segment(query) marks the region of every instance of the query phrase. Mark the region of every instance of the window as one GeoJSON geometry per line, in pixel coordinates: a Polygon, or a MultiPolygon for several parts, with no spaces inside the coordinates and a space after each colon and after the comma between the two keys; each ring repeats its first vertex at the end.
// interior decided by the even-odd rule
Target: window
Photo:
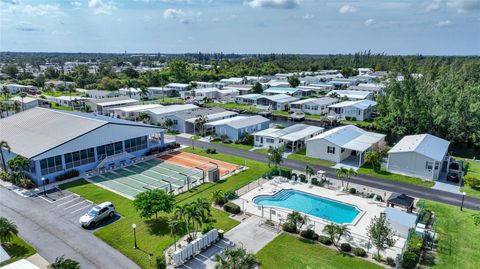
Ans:
{"type": "Polygon", "coordinates": [[[327,146],[327,153],[335,154],[335,147],[333,147],[327,146]]]}
{"type": "Polygon", "coordinates": [[[99,160],[100,160],[106,157],[123,152],[123,142],[121,141],[119,142],[113,143],[105,145],[99,146],[97,148],[97,156],[99,160]]]}
{"type": "Polygon", "coordinates": [[[267,138],[265,139],[267,143],[274,143],[274,139],[271,138],[267,138]]]}
{"type": "Polygon", "coordinates": [[[342,153],[346,150],[344,148],[341,148],[341,153],[342,153]]]}
{"type": "Polygon", "coordinates": [[[95,159],[94,148],[91,148],[83,150],[69,153],[68,153],[64,155],[65,159],[66,168],[69,169],[75,167],[76,167],[90,163],[95,162],[95,159]]]}
{"type": "Polygon", "coordinates": [[[52,173],[63,170],[62,163],[62,159],[60,155],[57,156],[48,158],[40,160],[41,174],[44,175],[52,173]]]}
{"type": "Polygon", "coordinates": [[[425,165],[425,169],[430,170],[432,170],[433,166],[433,163],[428,161],[427,161],[425,165]]]}
{"type": "Polygon", "coordinates": [[[435,162],[435,170],[438,170],[439,168],[439,163],[437,162],[435,162]]]}
{"type": "Polygon", "coordinates": [[[142,136],[144,137],[139,137],[127,140],[125,140],[125,151],[128,152],[132,152],[147,148],[147,140],[146,136],[142,136]]]}

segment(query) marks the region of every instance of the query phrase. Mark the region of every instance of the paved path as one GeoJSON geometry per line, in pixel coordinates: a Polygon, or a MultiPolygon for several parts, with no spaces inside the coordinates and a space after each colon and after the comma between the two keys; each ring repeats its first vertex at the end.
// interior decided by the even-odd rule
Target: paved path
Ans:
{"type": "MultiPolygon", "coordinates": [[[[358,175],[352,177],[350,181],[354,183],[374,188],[381,189],[392,192],[404,193],[411,196],[440,202],[456,206],[460,206],[462,199],[462,195],[435,189],[399,182],[382,179],[367,175],[358,175]]],[[[254,152],[228,147],[222,145],[206,143],[199,141],[195,141],[195,146],[206,148],[214,148],[219,152],[248,159],[267,163],[268,161],[266,155],[254,152]]],[[[307,163],[289,159],[284,159],[282,166],[292,169],[303,171],[307,163]]],[[[464,207],[472,209],[480,210],[480,199],[466,196],[465,199],[464,207]]],[[[308,164],[310,166],[315,170],[324,170],[326,176],[332,178],[336,178],[335,169],[321,166],[308,164]]],[[[180,137],[176,137],[177,142],[184,145],[191,146],[191,141],[185,139],[180,137]]]]}
{"type": "Polygon", "coordinates": [[[56,257],[63,255],[79,262],[82,268],[89,269],[116,269],[120,268],[133,269],[139,268],[138,266],[119,252],[92,234],[92,231],[86,230],[70,218],[63,216],[66,214],[64,208],[56,210],[55,205],[43,200],[38,197],[24,198],[0,186],[0,215],[5,217],[16,223],[19,229],[20,236],[34,247],[40,255],[50,262],[54,261],[56,257]]]}

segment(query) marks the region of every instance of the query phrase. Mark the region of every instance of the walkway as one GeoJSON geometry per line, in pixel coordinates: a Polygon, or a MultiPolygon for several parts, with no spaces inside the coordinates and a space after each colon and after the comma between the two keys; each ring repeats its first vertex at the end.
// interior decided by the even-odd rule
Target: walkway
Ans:
{"type": "MultiPolygon", "coordinates": [[[[449,204],[451,205],[460,206],[462,199],[462,195],[435,189],[399,182],[392,181],[366,175],[351,176],[350,182],[374,188],[381,189],[391,192],[404,193],[411,196],[449,204]]],[[[197,141],[195,147],[214,148],[219,152],[261,162],[268,163],[267,156],[259,153],[213,144],[197,141]]],[[[308,163],[289,159],[284,159],[282,166],[292,169],[303,171],[308,163]]],[[[480,210],[480,199],[467,196],[465,199],[464,207],[472,209],[480,210]]],[[[336,177],[334,168],[308,164],[315,170],[324,170],[326,176],[332,178],[336,177]]],[[[177,137],[177,143],[188,145],[190,141],[180,137],[177,137]]]]}

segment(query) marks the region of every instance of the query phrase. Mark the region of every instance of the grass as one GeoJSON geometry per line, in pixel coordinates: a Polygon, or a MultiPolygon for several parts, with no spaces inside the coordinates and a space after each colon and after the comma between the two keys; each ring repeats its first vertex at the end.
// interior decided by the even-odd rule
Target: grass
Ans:
{"type": "Polygon", "coordinates": [[[272,115],[283,116],[288,116],[291,114],[287,111],[282,111],[276,110],[272,110],[272,115]]]}
{"type": "Polygon", "coordinates": [[[406,183],[420,186],[429,188],[433,187],[435,183],[432,181],[423,180],[419,178],[401,175],[399,174],[391,173],[383,169],[377,170],[372,169],[371,167],[365,164],[360,168],[356,171],[360,174],[369,175],[380,178],[393,181],[406,183]]]}
{"type": "Polygon", "coordinates": [[[349,255],[345,255],[321,245],[310,242],[285,233],[282,233],[257,253],[257,256],[261,263],[261,269],[279,269],[283,268],[296,269],[316,268],[329,269],[348,269],[352,268],[359,269],[363,268],[367,269],[382,268],[382,267],[359,258],[354,257],[349,255]]]}
{"type": "MultiPolygon", "coordinates": [[[[154,268],[154,257],[162,254],[164,250],[174,242],[174,238],[170,234],[167,223],[169,214],[160,214],[158,221],[140,218],[132,205],[132,201],[88,182],[82,179],[76,181],[60,185],[61,189],[67,189],[84,197],[96,203],[100,203],[108,200],[115,204],[118,212],[123,218],[98,230],[94,234],[121,252],[135,262],[142,268],[154,268]],[[134,222],[137,226],[137,236],[139,249],[133,249],[132,230],[131,226],[134,222]],[[149,259],[149,253],[153,254],[153,259],[149,259]]],[[[217,183],[205,183],[189,191],[176,196],[176,200],[178,204],[188,203],[193,201],[200,197],[210,199],[213,192],[217,190],[227,191],[236,189],[258,178],[268,170],[268,166],[262,163],[247,160],[246,163],[250,169],[239,173],[217,183]]],[[[213,224],[214,227],[227,231],[236,226],[238,222],[230,218],[226,212],[212,208],[212,217],[215,221],[213,224]]],[[[244,159],[223,154],[206,154],[203,150],[196,148],[197,149],[186,148],[185,151],[241,165],[245,164],[244,159]]]]}
{"type": "Polygon", "coordinates": [[[226,109],[237,110],[244,110],[250,112],[258,112],[258,110],[255,106],[238,104],[232,103],[225,103],[227,104],[221,103],[206,103],[205,106],[210,107],[221,107],[226,109]]]}
{"type": "MultiPolygon", "coordinates": [[[[471,175],[480,178],[480,161],[476,160],[468,160],[460,158],[455,157],[455,159],[460,159],[467,163],[468,164],[468,168],[466,170],[466,175],[471,175]]],[[[480,188],[473,188],[466,184],[463,184],[465,185],[461,187],[461,192],[466,192],[468,196],[471,196],[480,199],[480,188]]]]}
{"type": "Polygon", "coordinates": [[[224,146],[238,149],[245,150],[249,150],[253,147],[250,145],[239,144],[233,143],[223,143],[220,141],[211,141],[210,143],[224,146]]]}
{"type": "Polygon", "coordinates": [[[52,102],[50,103],[51,107],[51,108],[59,110],[72,111],[73,109],[74,108],[64,106],[58,105],[54,102],[52,102]]]}
{"type": "Polygon", "coordinates": [[[185,102],[186,101],[180,98],[164,98],[166,99],[159,98],[157,101],[157,103],[162,104],[184,104],[185,102]]]}
{"type": "Polygon", "coordinates": [[[427,260],[425,263],[427,267],[442,269],[454,268],[471,269],[480,268],[480,235],[480,228],[474,225],[472,216],[476,211],[465,209],[461,212],[458,207],[431,201],[426,201],[426,208],[434,211],[437,217],[438,246],[436,256],[434,260],[427,260]]]}
{"type": "Polygon", "coordinates": [[[263,149],[256,149],[252,151],[262,154],[268,155],[268,151],[269,150],[265,149],[261,148],[263,149]]]}
{"type": "Polygon", "coordinates": [[[346,120],[342,120],[339,122],[343,125],[354,125],[361,128],[365,128],[369,127],[370,124],[374,122],[372,120],[366,121],[358,121],[346,120]]]}
{"type": "Polygon", "coordinates": [[[24,258],[26,258],[36,253],[36,250],[18,236],[14,235],[8,247],[5,247],[6,252],[10,255],[11,259],[8,260],[2,263],[0,263],[0,267],[14,262],[24,258]]]}
{"type": "Polygon", "coordinates": [[[191,137],[193,138],[191,139],[198,140],[201,138],[199,135],[195,135],[191,137]]]}
{"type": "MultiPolygon", "coordinates": [[[[67,91],[49,90],[42,90],[41,93],[41,95],[56,97],[63,96],[67,96],[71,94],[67,91]]],[[[71,95],[74,96],[82,95],[82,93],[74,91],[73,92],[72,90],[71,95]]]]}
{"type": "Polygon", "coordinates": [[[329,167],[330,167],[336,164],[335,163],[327,160],[317,159],[319,158],[314,158],[306,156],[306,149],[304,149],[302,150],[291,154],[286,158],[299,161],[314,165],[329,167]]]}

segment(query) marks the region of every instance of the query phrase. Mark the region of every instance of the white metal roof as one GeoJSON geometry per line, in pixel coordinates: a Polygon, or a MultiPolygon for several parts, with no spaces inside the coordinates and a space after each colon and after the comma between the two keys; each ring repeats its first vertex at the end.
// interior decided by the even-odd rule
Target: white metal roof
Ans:
{"type": "Polygon", "coordinates": [[[40,269],[40,268],[29,261],[25,259],[20,259],[22,260],[19,260],[10,264],[4,266],[0,268],[2,269],[40,269]]]}
{"type": "Polygon", "coordinates": [[[165,86],[167,87],[181,87],[185,88],[183,87],[188,87],[189,85],[190,84],[180,83],[170,83],[165,86]]]}
{"type": "Polygon", "coordinates": [[[283,129],[279,129],[271,128],[261,131],[254,133],[254,135],[259,136],[271,137],[276,138],[280,138],[284,140],[292,141],[296,141],[301,139],[310,137],[313,134],[320,132],[324,130],[324,128],[320,127],[303,124],[296,124],[291,126],[290,126],[283,129]]]}
{"type": "Polygon", "coordinates": [[[388,219],[405,227],[412,228],[415,226],[416,222],[417,216],[397,209],[396,208],[387,207],[384,211],[385,214],[388,219]]]}
{"type": "MultiPolygon", "coordinates": [[[[38,99],[27,96],[23,98],[23,103],[37,102],[38,99]]],[[[22,102],[22,98],[19,96],[15,96],[11,98],[8,100],[12,102],[19,101],[17,102],[22,102]]]]}
{"type": "Polygon", "coordinates": [[[363,152],[369,148],[374,144],[384,139],[385,135],[366,131],[353,125],[346,125],[329,130],[310,139],[307,141],[313,141],[315,140],[324,139],[340,147],[363,152]]]}
{"type": "MultiPolygon", "coordinates": [[[[207,114],[203,115],[207,118],[207,121],[213,121],[219,119],[225,118],[226,117],[230,117],[238,114],[237,112],[229,111],[223,111],[219,112],[207,114]]],[[[203,114],[202,113],[196,114],[192,113],[190,118],[187,118],[185,121],[192,123],[194,123],[197,118],[199,114],[203,114]]]]}
{"type": "Polygon", "coordinates": [[[265,97],[263,95],[259,94],[248,94],[244,95],[236,96],[236,98],[247,99],[251,99],[255,100],[261,97],[265,97]]]}
{"type": "Polygon", "coordinates": [[[159,115],[171,113],[182,112],[180,111],[190,110],[198,108],[198,106],[191,104],[180,104],[178,105],[172,105],[161,107],[151,109],[147,110],[149,111],[153,114],[159,115]]]}
{"type": "Polygon", "coordinates": [[[377,102],[370,100],[364,99],[366,100],[350,101],[346,101],[331,105],[328,107],[337,108],[350,107],[354,107],[362,110],[366,109],[371,106],[376,106],[377,104],[377,102]]]}
{"type": "Polygon", "coordinates": [[[440,138],[429,134],[420,134],[418,135],[408,135],[403,137],[388,153],[415,152],[437,161],[442,161],[444,157],[447,153],[450,142],[446,140],[440,138]]]}
{"type": "Polygon", "coordinates": [[[114,108],[111,110],[116,110],[124,112],[138,112],[156,108],[163,107],[163,105],[157,104],[148,104],[144,105],[136,105],[121,107],[114,108]]]}
{"type": "Polygon", "coordinates": [[[364,91],[346,90],[333,90],[328,93],[328,95],[329,95],[333,93],[337,93],[338,95],[342,97],[345,96],[348,98],[355,99],[364,99],[368,97],[371,93],[372,92],[364,91]]]}
{"type": "Polygon", "coordinates": [[[13,152],[27,158],[31,158],[87,133],[96,129],[109,123],[136,126],[153,127],[153,126],[99,115],[77,112],[63,111],[36,107],[0,120],[0,140],[7,141],[13,152]]]}
{"type": "Polygon", "coordinates": [[[255,116],[237,116],[230,118],[220,120],[211,122],[206,125],[210,126],[214,126],[227,125],[237,129],[246,127],[251,126],[265,122],[269,122],[269,119],[257,115],[255,116]]]}
{"type": "Polygon", "coordinates": [[[338,99],[326,96],[327,97],[314,98],[310,98],[301,100],[294,102],[290,103],[293,105],[294,104],[300,104],[300,105],[308,103],[314,103],[314,104],[322,106],[323,105],[328,105],[334,103],[338,101],[338,99]]]}
{"type": "Polygon", "coordinates": [[[289,95],[285,94],[275,94],[277,95],[264,96],[258,97],[261,98],[265,98],[271,101],[279,103],[293,102],[299,100],[300,98],[293,97],[289,95]]]}

